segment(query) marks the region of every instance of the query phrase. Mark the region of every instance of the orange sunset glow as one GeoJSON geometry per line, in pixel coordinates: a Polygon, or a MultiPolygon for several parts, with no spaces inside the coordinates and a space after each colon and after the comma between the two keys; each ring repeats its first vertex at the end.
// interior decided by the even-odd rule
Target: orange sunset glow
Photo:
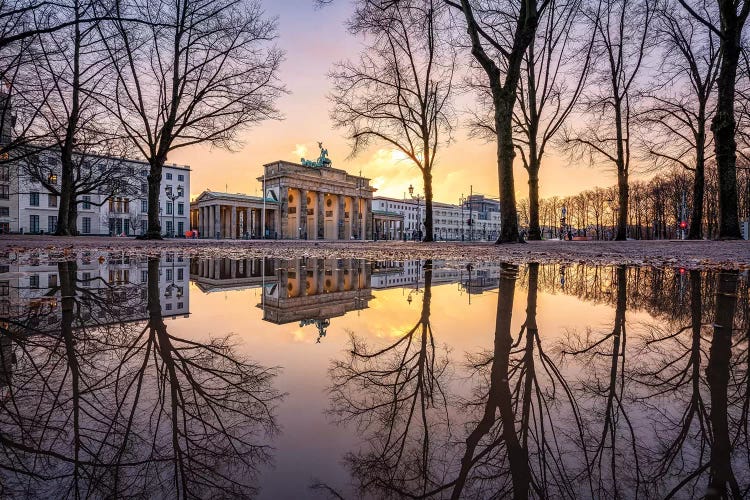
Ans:
{"type": "MultiPolygon", "coordinates": [[[[328,74],[336,62],[356,56],[361,47],[360,39],[348,33],[345,26],[346,19],[351,15],[351,3],[336,2],[323,8],[316,8],[311,0],[295,0],[286,2],[267,2],[263,5],[268,15],[278,16],[279,32],[278,44],[286,53],[279,77],[290,92],[279,100],[279,107],[285,118],[281,121],[267,121],[239,134],[242,145],[233,152],[203,146],[178,150],[170,155],[169,161],[188,165],[192,168],[191,195],[196,196],[205,189],[243,193],[252,195],[261,192],[257,177],[262,175],[262,165],[276,160],[299,161],[301,155],[317,158],[317,141],[323,141],[330,154],[334,167],[371,178],[379,196],[402,198],[411,184],[422,190],[420,171],[399,153],[383,144],[374,144],[366,151],[354,158],[349,158],[350,146],[343,130],[333,129],[329,119],[330,104],[327,98],[331,84],[328,74]]],[[[496,153],[495,144],[468,137],[463,117],[459,112],[459,125],[454,132],[454,142],[440,153],[433,177],[435,200],[455,204],[462,194],[468,194],[472,184],[474,191],[497,197],[498,189],[496,153]]],[[[542,166],[541,197],[570,195],[595,186],[609,186],[615,183],[615,174],[606,168],[572,164],[563,156],[551,150],[542,166]]],[[[518,199],[527,197],[527,174],[517,160],[515,171],[518,199]]],[[[471,96],[462,96],[458,111],[473,104],[471,96]]]]}

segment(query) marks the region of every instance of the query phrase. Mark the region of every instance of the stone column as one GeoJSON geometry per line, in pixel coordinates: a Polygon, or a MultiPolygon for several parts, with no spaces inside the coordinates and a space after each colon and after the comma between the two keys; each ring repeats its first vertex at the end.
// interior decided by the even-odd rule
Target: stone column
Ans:
{"type": "Polygon", "coordinates": [[[354,197],[356,198],[352,198],[352,209],[350,215],[352,235],[357,239],[362,239],[361,230],[361,226],[359,216],[359,198],[354,197]]]}
{"type": "Polygon", "coordinates": [[[198,218],[197,229],[202,237],[203,234],[202,225],[204,220],[203,215],[203,210],[199,206],[198,211],[198,218]]]}
{"type": "Polygon", "coordinates": [[[230,229],[231,233],[229,237],[232,239],[237,239],[237,207],[233,205],[234,206],[229,206],[230,214],[230,229]]]}
{"type": "Polygon", "coordinates": [[[318,199],[317,204],[317,209],[316,218],[317,222],[316,235],[316,239],[324,239],[325,210],[326,210],[324,192],[318,192],[317,195],[318,199]]]}
{"type": "Polygon", "coordinates": [[[285,186],[280,186],[279,191],[279,207],[280,221],[277,216],[277,219],[279,223],[276,228],[278,238],[284,239],[292,237],[297,231],[296,227],[293,228],[289,227],[289,202],[288,198],[289,194],[289,189],[285,186]]]}
{"type": "Polygon", "coordinates": [[[206,207],[207,213],[207,228],[206,237],[211,238],[215,238],[214,227],[214,206],[210,205],[206,207]]]}
{"type": "Polygon", "coordinates": [[[371,239],[375,238],[374,237],[372,221],[372,200],[368,198],[369,199],[365,199],[365,204],[363,216],[365,220],[365,234],[371,239]]]}
{"type": "Polygon", "coordinates": [[[308,191],[300,189],[299,218],[299,228],[301,228],[301,231],[298,230],[298,237],[304,239],[307,232],[307,203],[308,191]]]}
{"type": "Polygon", "coordinates": [[[217,232],[220,239],[222,236],[222,232],[221,209],[221,205],[214,205],[214,229],[212,237],[216,237],[217,232]]]}
{"type": "Polygon", "coordinates": [[[344,215],[345,211],[345,197],[342,195],[338,195],[337,198],[338,203],[336,208],[338,212],[337,223],[337,229],[338,239],[342,240],[346,239],[345,234],[345,219],[344,215]]]}

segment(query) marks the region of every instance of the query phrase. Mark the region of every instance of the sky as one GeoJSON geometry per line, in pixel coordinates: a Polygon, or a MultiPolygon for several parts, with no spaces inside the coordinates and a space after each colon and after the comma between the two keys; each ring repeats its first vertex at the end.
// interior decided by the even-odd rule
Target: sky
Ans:
{"type": "MultiPolygon", "coordinates": [[[[260,184],[257,179],[262,173],[262,165],[279,160],[299,161],[300,156],[315,159],[318,155],[317,141],[323,142],[335,167],[370,178],[379,195],[401,198],[406,195],[409,184],[413,184],[416,192],[423,193],[420,171],[391,148],[373,143],[371,147],[354,158],[349,158],[351,150],[344,131],[333,128],[329,119],[330,104],[327,98],[330,86],[328,74],[336,62],[356,57],[362,46],[361,40],[347,32],[344,24],[352,10],[351,0],[337,0],[323,8],[316,8],[313,0],[262,0],[267,16],[277,17],[279,36],[276,43],[286,54],[279,76],[290,92],[277,102],[285,120],[264,122],[240,133],[241,147],[232,152],[205,146],[187,148],[173,152],[167,161],[191,166],[191,196],[196,196],[206,189],[253,195],[260,194],[260,184]]],[[[469,138],[466,129],[460,125],[454,134],[454,142],[439,154],[433,173],[434,200],[456,204],[462,194],[466,195],[471,191],[497,197],[498,189],[496,150],[494,144],[469,138]]],[[[551,152],[542,163],[540,192],[542,197],[574,194],[593,187],[614,185],[616,177],[612,170],[588,165],[572,165],[564,156],[551,152]]],[[[516,190],[518,199],[527,197],[527,176],[518,159],[515,171],[516,190]]],[[[471,57],[467,51],[461,57],[471,57]]]]}

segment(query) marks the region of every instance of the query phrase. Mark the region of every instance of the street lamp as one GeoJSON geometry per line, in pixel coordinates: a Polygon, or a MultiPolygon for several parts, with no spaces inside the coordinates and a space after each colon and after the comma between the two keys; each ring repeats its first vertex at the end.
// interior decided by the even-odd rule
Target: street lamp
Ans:
{"type": "Polygon", "coordinates": [[[167,197],[172,203],[172,220],[173,224],[170,237],[174,237],[175,233],[175,211],[174,201],[178,198],[182,197],[184,193],[184,189],[182,185],[177,185],[177,194],[174,193],[171,185],[167,185],[165,188],[165,193],[167,197]]]}
{"type": "Polygon", "coordinates": [[[422,240],[422,232],[421,227],[422,223],[421,212],[421,200],[424,199],[424,195],[419,195],[421,194],[414,195],[414,187],[410,184],[408,190],[411,198],[417,201],[418,205],[417,218],[417,235],[420,241],[422,240]]]}

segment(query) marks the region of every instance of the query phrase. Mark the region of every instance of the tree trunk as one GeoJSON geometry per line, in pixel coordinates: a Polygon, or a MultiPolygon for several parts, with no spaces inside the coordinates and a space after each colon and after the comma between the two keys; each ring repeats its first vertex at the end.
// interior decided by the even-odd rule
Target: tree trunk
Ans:
{"type": "Polygon", "coordinates": [[[69,228],[70,223],[69,221],[70,205],[72,186],[72,175],[68,175],[66,171],[65,162],[63,162],[61,181],[60,198],[58,201],[58,216],[57,225],[55,231],[55,235],[59,236],[70,235],[69,228]]]}
{"type": "Polygon", "coordinates": [[[432,184],[431,165],[427,164],[426,165],[423,171],[423,176],[425,199],[425,220],[424,224],[425,228],[425,234],[422,241],[427,242],[433,242],[433,193],[432,184]]]}
{"type": "Polygon", "coordinates": [[[703,211],[704,185],[705,179],[705,164],[702,152],[703,147],[699,145],[699,151],[695,166],[695,171],[693,185],[693,199],[689,231],[686,239],[693,240],[700,240],[704,237],[702,231],[703,211]]]}
{"type": "Polygon", "coordinates": [[[539,222],[539,169],[540,165],[538,160],[532,157],[529,161],[529,166],[528,170],[529,176],[529,230],[528,239],[537,241],[542,239],[541,229],[539,222]]]}
{"type": "Polygon", "coordinates": [[[147,177],[148,183],[148,222],[147,231],[143,239],[154,239],[158,240],[162,239],[161,232],[160,216],[159,209],[160,191],[162,175],[162,169],[166,159],[158,156],[150,161],[150,171],[147,177]]]}
{"type": "Polygon", "coordinates": [[[625,241],[627,238],[627,228],[628,206],[629,190],[627,171],[621,170],[618,173],[618,201],[619,209],[617,221],[617,231],[615,240],[620,241],[625,241]]]}
{"type": "Polygon", "coordinates": [[[717,83],[717,106],[711,127],[714,135],[715,151],[719,182],[719,239],[737,239],[741,238],[738,216],[736,163],[735,118],[734,114],[736,78],[737,68],[741,51],[740,46],[740,36],[741,26],[739,26],[734,2],[719,2],[729,4],[721,8],[723,35],[721,42],[721,65],[717,83]]]}
{"type": "Polygon", "coordinates": [[[515,101],[515,88],[511,91],[493,86],[493,95],[495,107],[495,122],[497,134],[497,157],[499,174],[500,214],[501,229],[497,244],[519,242],[519,236],[513,173],[513,162],[515,155],[512,133],[512,125],[513,109],[515,101]]]}
{"type": "Polygon", "coordinates": [[[68,234],[72,236],[77,236],[78,234],[77,220],[78,210],[77,195],[74,191],[71,195],[69,207],[68,218],[68,234]]]}

